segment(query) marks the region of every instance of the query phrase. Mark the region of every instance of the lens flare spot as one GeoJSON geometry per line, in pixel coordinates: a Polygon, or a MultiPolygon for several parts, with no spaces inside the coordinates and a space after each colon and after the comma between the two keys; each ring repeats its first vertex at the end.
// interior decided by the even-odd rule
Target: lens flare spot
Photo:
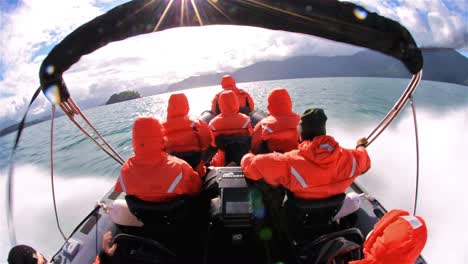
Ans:
{"type": "Polygon", "coordinates": [[[259,233],[259,238],[264,241],[271,240],[272,236],[272,231],[269,227],[265,227],[261,229],[259,233]]]}
{"type": "Polygon", "coordinates": [[[257,219],[264,219],[266,214],[266,208],[264,206],[260,206],[258,207],[254,207],[253,214],[254,218],[257,219]]]}
{"type": "Polygon", "coordinates": [[[53,84],[43,89],[44,94],[49,101],[53,104],[56,105],[61,103],[60,89],[59,88],[57,84],[53,84]]]}
{"type": "Polygon", "coordinates": [[[52,65],[50,65],[46,67],[46,73],[50,75],[54,74],[55,72],[55,67],[52,65]]]}
{"type": "Polygon", "coordinates": [[[367,11],[360,8],[355,8],[353,11],[354,14],[356,18],[358,18],[360,20],[365,20],[367,18],[368,14],[368,12],[367,11]]]}

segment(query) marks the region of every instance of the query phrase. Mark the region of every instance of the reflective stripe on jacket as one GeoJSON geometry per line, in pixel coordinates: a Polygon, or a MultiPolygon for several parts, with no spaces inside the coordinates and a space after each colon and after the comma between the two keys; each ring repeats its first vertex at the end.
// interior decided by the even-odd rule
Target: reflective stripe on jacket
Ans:
{"type": "Polygon", "coordinates": [[[192,168],[189,164],[182,160],[169,155],[164,151],[163,128],[159,121],[151,117],[140,117],[136,119],[132,132],[132,143],[135,155],[130,158],[122,165],[121,172],[121,179],[118,180],[115,187],[115,192],[122,192],[123,189],[120,180],[122,180],[127,194],[133,195],[142,200],[155,202],[166,201],[174,198],[180,194],[193,195],[199,193],[201,188],[201,180],[199,175],[192,168]]]}
{"type": "Polygon", "coordinates": [[[254,154],[260,153],[263,142],[266,142],[269,152],[277,151],[282,153],[297,149],[299,142],[299,136],[297,130],[297,125],[300,119],[300,116],[294,113],[288,115],[276,116],[269,116],[265,118],[258,123],[256,125],[253,132],[251,148],[254,154]]]}
{"type": "MultiPolygon", "coordinates": [[[[173,199],[179,195],[195,195],[199,193],[201,188],[201,177],[192,168],[189,164],[182,160],[162,152],[159,157],[153,160],[139,160],[135,155],[122,165],[121,174],[128,194],[133,195],[142,200],[153,202],[161,202],[173,199]]],[[[119,180],[114,188],[117,193],[122,191],[119,180]]]]}
{"type": "Polygon", "coordinates": [[[298,148],[299,136],[297,130],[297,126],[300,120],[300,116],[292,111],[292,102],[289,94],[287,90],[283,88],[275,88],[269,93],[268,100],[268,108],[270,115],[262,120],[255,126],[252,138],[251,150],[255,154],[262,152],[271,152],[275,151],[284,153],[298,148]],[[266,147],[263,146],[265,142],[267,149],[261,149],[266,147]]]}
{"type": "Polygon", "coordinates": [[[305,141],[300,144],[298,150],[294,150],[283,154],[279,153],[275,153],[260,155],[247,154],[243,158],[241,164],[247,178],[255,180],[263,179],[267,182],[273,185],[282,185],[293,193],[296,197],[304,199],[318,199],[330,197],[344,192],[352,183],[356,177],[365,172],[370,168],[370,160],[368,155],[366,149],[362,147],[357,150],[352,150],[341,148],[335,140],[330,136],[320,136],[311,141],[305,141]]]}
{"type": "Polygon", "coordinates": [[[166,131],[166,152],[178,152],[201,151],[206,150],[209,146],[212,140],[212,136],[207,124],[200,120],[194,120],[187,117],[180,118],[175,118],[169,119],[163,124],[166,131]]]}
{"type": "Polygon", "coordinates": [[[212,136],[207,124],[200,120],[192,119],[188,117],[189,107],[187,99],[184,94],[174,94],[170,96],[167,111],[167,120],[163,124],[165,130],[166,142],[166,152],[180,152],[199,151],[206,150],[212,142],[212,136]]]}

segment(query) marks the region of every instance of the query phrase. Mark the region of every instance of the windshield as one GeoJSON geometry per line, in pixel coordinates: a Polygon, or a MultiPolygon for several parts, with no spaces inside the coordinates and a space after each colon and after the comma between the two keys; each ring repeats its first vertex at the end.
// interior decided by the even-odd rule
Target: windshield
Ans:
{"type": "MultiPolygon", "coordinates": [[[[168,98],[172,92],[183,91],[188,97],[191,115],[195,117],[210,108],[211,100],[221,89],[219,83],[222,75],[231,74],[236,78],[238,86],[251,94],[258,108],[266,111],[268,91],[278,87],[286,87],[292,98],[294,111],[300,114],[308,107],[320,107],[326,110],[328,118],[327,131],[344,147],[353,149],[357,138],[367,136],[391,108],[404,90],[411,76],[406,67],[397,59],[366,49],[303,34],[241,26],[208,26],[200,28],[178,28],[138,36],[112,43],[82,58],[62,75],[72,96],[98,130],[126,160],[132,155],[131,129],[136,116],[150,115],[162,120],[166,118],[168,98]],[[140,98],[115,104],[106,104],[112,96],[125,91],[136,92],[140,98]]],[[[466,138],[468,103],[467,44],[464,40],[467,12],[466,7],[451,1],[421,4],[391,1],[357,1],[371,10],[396,20],[406,26],[422,49],[424,59],[423,80],[415,95],[417,107],[421,150],[419,214],[427,219],[430,236],[423,254],[430,263],[460,263],[467,243],[454,235],[453,228],[463,225],[465,219],[452,217],[468,210],[458,205],[467,182],[460,173],[464,171],[463,162],[468,156],[462,151],[468,144],[466,138]],[[448,240],[460,242],[446,246],[448,240]]],[[[85,3],[70,5],[57,1],[49,4],[63,10],[63,14],[52,14],[33,3],[11,3],[2,12],[6,22],[2,27],[2,60],[0,66],[0,101],[2,105],[0,148],[0,182],[4,185],[14,135],[9,127],[19,121],[33,92],[38,85],[37,73],[41,63],[52,47],[78,26],[116,5],[118,1],[85,3]],[[22,28],[24,21],[34,14],[41,23],[30,29],[22,28]],[[16,28],[29,33],[22,37],[15,33],[16,28]]],[[[42,94],[33,107],[28,119],[31,124],[25,131],[15,158],[15,218],[19,242],[40,247],[50,257],[63,242],[56,230],[50,196],[49,167],[50,121],[33,124],[50,118],[50,103],[42,94]]],[[[120,172],[120,165],[108,157],[82,135],[60,111],[55,126],[55,186],[60,218],[66,233],[70,233],[101,197],[114,183],[120,172]]],[[[398,208],[412,210],[415,188],[415,149],[413,121],[408,107],[369,149],[373,168],[358,180],[369,194],[377,198],[387,209],[398,208]]],[[[9,247],[6,235],[0,243],[0,259],[5,259],[9,247]]],[[[0,234],[7,234],[5,219],[0,219],[0,234]]],[[[0,208],[4,212],[4,196],[0,208]]]]}

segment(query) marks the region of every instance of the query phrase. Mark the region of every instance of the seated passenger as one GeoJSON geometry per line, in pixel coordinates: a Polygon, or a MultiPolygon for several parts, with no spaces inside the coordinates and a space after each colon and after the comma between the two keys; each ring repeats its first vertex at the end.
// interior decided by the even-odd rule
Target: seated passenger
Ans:
{"type": "Polygon", "coordinates": [[[427,228],[423,219],[418,216],[411,216],[408,212],[401,210],[392,210],[383,216],[376,224],[373,230],[368,236],[363,247],[364,259],[355,261],[348,262],[351,264],[392,264],[396,263],[403,264],[414,264],[421,253],[427,240],[427,228]]]}
{"type": "MultiPolygon", "coordinates": [[[[228,91],[222,93],[219,98],[219,106],[222,114],[220,114],[210,121],[209,126],[212,130],[213,136],[215,139],[219,136],[250,136],[252,133],[252,126],[250,122],[250,118],[243,114],[239,113],[239,106],[238,102],[237,97],[232,91],[228,91]]],[[[225,152],[220,149],[218,151],[211,161],[210,165],[215,166],[224,166],[226,161],[225,156],[225,152]]]]}
{"type": "Polygon", "coordinates": [[[216,115],[220,114],[221,112],[219,104],[219,96],[226,91],[230,91],[234,92],[238,99],[239,108],[238,111],[239,112],[247,115],[253,111],[254,111],[254,102],[251,96],[247,92],[243,90],[238,88],[235,81],[233,77],[229,75],[224,75],[221,81],[221,85],[224,90],[215,95],[212,101],[211,112],[216,115]]]}
{"type": "Polygon", "coordinates": [[[212,134],[206,123],[202,121],[188,117],[189,110],[189,106],[187,98],[182,92],[177,94],[172,94],[169,99],[167,111],[167,120],[163,124],[166,135],[166,151],[172,155],[177,156],[185,160],[203,177],[206,172],[205,164],[201,158],[201,153],[207,149],[210,145],[212,140],[212,134]],[[186,159],[179,154],[187,153],[191,152],[194,154],[194,157],[189,157],[186,159]]]}
{"type": "Polygon", "coordinates": [[[370,169],[370,160],[365,147],[367,142],[365,138],[358,140],[356,150],[344,149],[331,136],[327,136],[325,125],[327,118],[323,110],[318,108],[305,110],[298,126],[301,142],[297,150],[284,153],[271,153],[256,156],[250,153],[244,156],[241,163],[242,168],[247,178],[254,180],[264,179],[268,183],[274,186],[281,185],[293,193],[295,197],[302,199],[322,199],[343,193],[352,184],[356,177],[370,169]]]}
{"type": "Polygon", "coordinates": [[[164,150],[164,137],[163,128],[157,119],[150,117],[140,117],[135,120],[133,128],[132,137],[133,148],[135,154],[131,157],[122,165],[121,172],[121,176],[117,181],[114,192],[125,192],[130,195],[133,195],[142,200],[152,202],[162,202],[169,201],[180,195],[195,195],[199,193],[201,188],[201,178],[192,168],[189,164],[178,158],[167,154],[164,150]]]}
{"type": "Polygon", "coordinates": [[[258,123],[256,125],[253,132],[251,149],[254,154],[274,152],[274,151],[282,153],[297,149],[299,140],[299,135],[297,131],[297,126],[301,117],[292,111],[292,104],[291,99],[286,89],[282,88],[276,88],[269,93],[268,100],[268,110],[270,115],[263,119],[258,123]]]}

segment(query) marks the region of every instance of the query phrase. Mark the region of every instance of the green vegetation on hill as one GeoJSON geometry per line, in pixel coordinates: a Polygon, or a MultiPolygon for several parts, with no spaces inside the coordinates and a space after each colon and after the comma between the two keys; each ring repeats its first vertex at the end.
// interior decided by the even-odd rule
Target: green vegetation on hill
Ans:
{"type": "Polygon", "coordinates": [[[124,91],[117,94],[113,94],[106,103],[106,105],[116,103],[125,101],[130,100],[136,99],[141,97],[139,93],[135,91],[131,91],[127,90],[128,91],[124,91]]]}

